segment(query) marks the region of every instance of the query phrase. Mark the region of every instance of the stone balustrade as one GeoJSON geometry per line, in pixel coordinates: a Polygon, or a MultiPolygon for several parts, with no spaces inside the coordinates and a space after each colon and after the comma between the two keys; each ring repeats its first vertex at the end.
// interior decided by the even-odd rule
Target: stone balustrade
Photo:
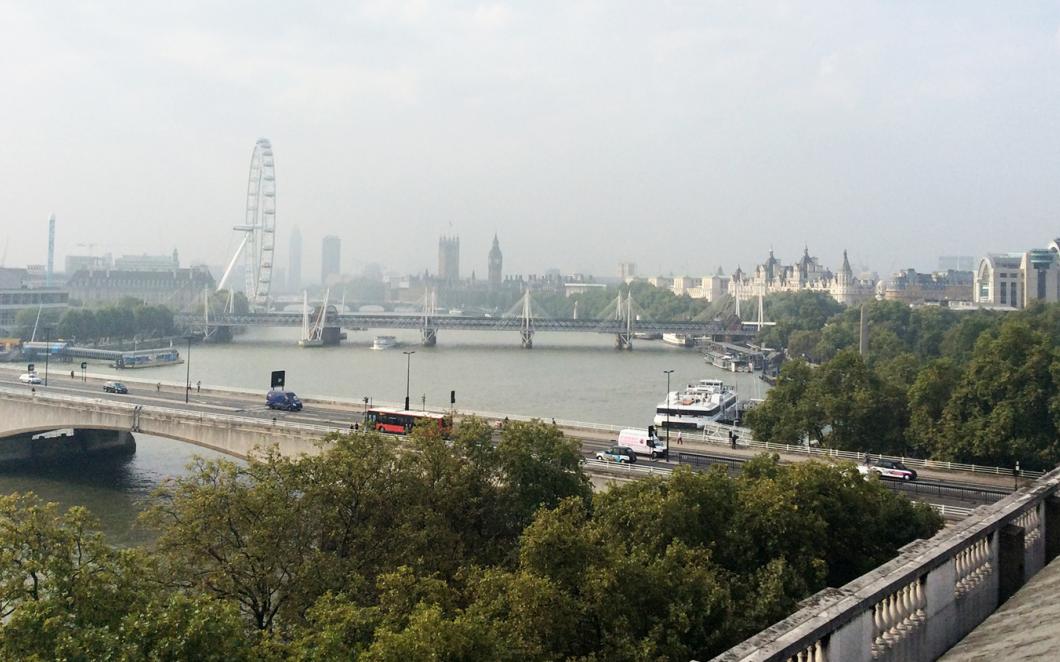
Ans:
{"type": "Polygon", "coordinates": [[[1060,552],[1060,468],[998,502],[975,510],[972,515],[930,539],[915,541],[904,547],[895,559],[839,588],[828,588],[803,602],[801,610],[715,658],[716,662],[907,662],[936,659],[973,629],[1060,552]]]}

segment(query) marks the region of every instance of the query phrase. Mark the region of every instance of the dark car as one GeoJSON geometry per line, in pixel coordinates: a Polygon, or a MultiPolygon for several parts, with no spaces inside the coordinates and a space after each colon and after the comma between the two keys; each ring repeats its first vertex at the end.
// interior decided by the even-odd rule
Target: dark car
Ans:
{"type": "Polygon", "coordinates": [[[295,393],[290,391],[284,391],[274,390],[268,392],[266,402],[268,408],[287,411],[301,411],[303,407],[302,403],[295,393]]]}
{"type": "Polygon", "coordinates": [[[631,448],[622,446],[614,446],[596,453],[596,459],[604,461],[609,461],[621,463],[636,463],[636,454],[631,448]]]}
{"type": "Polygon", "coordinates": [[[106,392],[120,394],[128,394],[128,388],[123,383],[114,381],[108,381],[103,384],[103,391],[106,392]]]}

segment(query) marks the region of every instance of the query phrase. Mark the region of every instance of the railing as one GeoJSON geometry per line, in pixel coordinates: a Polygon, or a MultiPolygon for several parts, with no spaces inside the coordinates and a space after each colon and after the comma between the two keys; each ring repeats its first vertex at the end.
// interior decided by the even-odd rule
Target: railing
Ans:
{"type": "Polygon", "coordinates": [[[895,559],[837,589],[829,588],[806,600],[796,613],[715,658],[715,662],[787,662],[793,660],[825,660],[859,662],[935,659],[963,638],[1060,551],[1060,508],[1055,504],[1060,487],[1060,469],[1056,469],[1029,486],[996,503],[975,509],[969,516],[927,540],[916,541],[901,549],[895,559]]]}

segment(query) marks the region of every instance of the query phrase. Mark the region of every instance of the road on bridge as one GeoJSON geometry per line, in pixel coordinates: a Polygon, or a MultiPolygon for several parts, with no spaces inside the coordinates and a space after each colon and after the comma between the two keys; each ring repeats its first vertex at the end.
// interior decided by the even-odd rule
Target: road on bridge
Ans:
{"type": "MultiPolygon", "coordinates": [[[[258,396],[215,387],[199,391],[193,387],[186,405],[183,386],[142,384],[140,379],[124,382],[129,388],[129,394],[115,394],[102,392],[103,382],[110,380],[99,375],[89,377],[83,384],[80,374],[73,379],[61,372],[53,372],[49,378],[49,386],[37,388],[53,393],[95,398],[148,406],[166,406],[206,413],[229,414],[266,420],[283,420],[324,426],[339,431],[348,431],[363,421],[363,405],[307,402],[302,412],[286,412],[267,409],[264,400],[264,391],[258,396]]],[[[890,483],[894,489],[905,492],[912,498],[940,505],[972,507],[991,502],[1012,491],[1011,479],[989,475],[974,475],[924,470],[921,479],[913,484],[890,483]]],[[[671,459],[654,461],[642,459],[638,466],[651,465],[663,470],[673,469],[683,463],[700,470],[713,463],[736,467],[761,452],[750,448],[732,449],[687,438],[680,447],[671,439],[671,459]]],[[[565,429],[564,433],[581,441],[583,453],[587,459],[593,458],[596,452],[614,444],[614,432],[565,429]]],[[[20,383],[17,378],[18,371],[0,369],[0,385],[28,390],[30,386],[20,383]]],[[[807,458],[792,456],[781,457],[784,462],[802,461],[807,458]]]]}

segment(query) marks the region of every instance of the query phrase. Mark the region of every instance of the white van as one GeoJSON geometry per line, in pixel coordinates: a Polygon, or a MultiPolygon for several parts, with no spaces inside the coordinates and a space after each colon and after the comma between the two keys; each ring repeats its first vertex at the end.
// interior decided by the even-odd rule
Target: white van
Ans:
{"type": "Polygon", "coordinates": [[[668,457],[668,448],[665,440],[661,440],[657,435],[654,426],[649,426],[647,431],[636,429],[623,429],[620,433],[616,445],[630,448],[637,454],[651,457],[652,459],[668,457]]]}

